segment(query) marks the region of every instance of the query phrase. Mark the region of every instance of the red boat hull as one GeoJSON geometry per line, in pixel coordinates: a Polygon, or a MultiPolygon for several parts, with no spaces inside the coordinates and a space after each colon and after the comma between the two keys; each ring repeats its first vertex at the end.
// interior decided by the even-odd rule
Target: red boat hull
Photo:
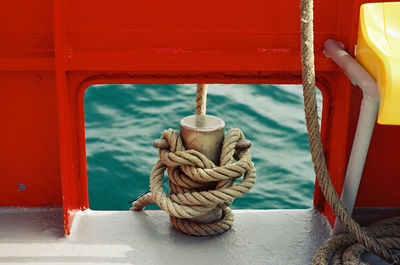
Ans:
{"type": "MultiPolygon", "coordinates": [[[[120,0],[112,2],[101,0],[57,0],[18,0],[5,3],[0,11],[0,84],[1,89],[0,120],[3,129],[0,133],[0,165],[1,171],[0,206],[64,206],[65,232],[69,233],[75,211],[88,208],[83,99],[85,89],[92,84],[117,83],[250,83],[301,84],[299,1],[277,1],[251,0],[247,1],[207,0],[194,2],[182,0],[162,1],[136,1],[120,0]],[[24,184],[25,190],[19,189],[19,183],[24,184]]],[[[317,84],[323,94],[322,136],[329,170],[337,191],[341,191],[348,158],[355,130],[362,94],[333,63],[322,54],[322,45],[329,37],[342,41],[349,52],[353,52],[356,44],[359,6],[368,1],[326,0],[315,2],[315,45],[317,84]]],[[[376,125],[356,204],[365,207],[400,207],[400,168],[398,164],[400,153],[400,127],[376,125]]],[[[317,185],[314,201],[315,206],[333,222],[334,218],[317,185]]]]}

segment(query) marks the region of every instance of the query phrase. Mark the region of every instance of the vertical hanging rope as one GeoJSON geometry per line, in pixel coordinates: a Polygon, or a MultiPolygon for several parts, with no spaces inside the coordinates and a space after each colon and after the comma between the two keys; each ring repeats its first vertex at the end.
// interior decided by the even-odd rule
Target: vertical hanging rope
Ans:
{"type": "MultiPolygon", "coordinates": [[[[383,246],[373,237],[367,234],[365,230],[352,218],[340,200],[334,188],[330,178],[323,153],[319,129],[317,106],[316,100],[315,85],[314,51],[313,42],[313,0],[301,0],[301,51],[302,73],[304,102],[307,128],[312,158],[314,165],[314,169],[317,176],[318,182],[325,197],[335,214],[353,237],[371,251],[375,253],[387,261],[395,264],[399,264],[399,258],[383,246]]],[[[313,264],[329,264],[326,258],[330,255],[324,252],[322,253],[317,253],[313,260],[313,264]]],[[[332,248],[339,248],[339,245],[336,245],[332,248]]]]}
{"type": "Polygon", "coordinates": [[[207,84],[198,84],[197,87],[196,97],[195,110],[195,115],[205,115],[206,113],[207,94],[207,84]]]}

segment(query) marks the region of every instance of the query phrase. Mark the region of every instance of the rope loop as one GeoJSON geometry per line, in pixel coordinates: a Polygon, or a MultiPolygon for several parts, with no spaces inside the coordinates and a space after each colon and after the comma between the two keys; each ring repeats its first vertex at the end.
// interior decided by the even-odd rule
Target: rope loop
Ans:
{"type": "Polygon", "coordinates": [[[163,132],[161,139],[166,139],[170,145],[170,149],[159,149],[159,159],[153,168],[150,179],[150,191],[133,202],[131,210],[138,211],[143,210],[147,204],[154,203],[170,215],[171,223],[179,230],[189,235],[202,236],[207,236],[220,234],[228,230],[233,225],[233,214],[229,206],[233,200],[244,195],[253,187],[256,177],[256,172],[249,150],[235,150],[237,142],[246,139],[240,129],[233,129],[229,130],[223,142],[219,166],[216,165],[203,154],[195,150],[185,150],[179,132],[170,129],[163,132]],[[207,214],[215,209],[221,209],[223,213],[222,220],[209,224],[198,223],[189,219],[207,214]],[[164,171],[168,169],[168,173],[170,189],[170,195],[166,194],[163,188],[164,171]],[[241,181],[235,182],[242,177],[241,181]]]}

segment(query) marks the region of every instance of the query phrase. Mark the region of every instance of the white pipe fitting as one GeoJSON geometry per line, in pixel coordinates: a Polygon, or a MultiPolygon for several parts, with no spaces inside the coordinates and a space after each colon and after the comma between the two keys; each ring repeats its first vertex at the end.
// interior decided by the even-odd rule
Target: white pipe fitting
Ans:
{"type": "MultiPolygon", "coordinates": [[[[355,59],[344,50],[344,45],[340,42],[333,40],[327,40],[324,45],[324,55],[332,59],[339,67],[343,69],[345,73],[353,83],[362,89],[363,95],[357,127],[349,160],[341,195],[341,200],[350,214],[352,213],[357,195],[360,182],[370,142],[378,113],[380,97],[376,81],[355,59]]],[[[333,234],[338,234],[344,232],[344,227],[336,217],[333,234]]]]}

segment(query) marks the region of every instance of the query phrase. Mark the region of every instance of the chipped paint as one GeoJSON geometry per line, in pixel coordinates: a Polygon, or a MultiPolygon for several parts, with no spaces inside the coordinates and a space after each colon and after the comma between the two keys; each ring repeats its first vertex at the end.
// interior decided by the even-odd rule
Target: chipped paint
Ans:
{"type": "Polygon", "coordinates": [[[25,190],[26,190],[26,186],[22,183],[17,183],[18,187],[18,190],[16,191],[21,192],[25,190]]]}

